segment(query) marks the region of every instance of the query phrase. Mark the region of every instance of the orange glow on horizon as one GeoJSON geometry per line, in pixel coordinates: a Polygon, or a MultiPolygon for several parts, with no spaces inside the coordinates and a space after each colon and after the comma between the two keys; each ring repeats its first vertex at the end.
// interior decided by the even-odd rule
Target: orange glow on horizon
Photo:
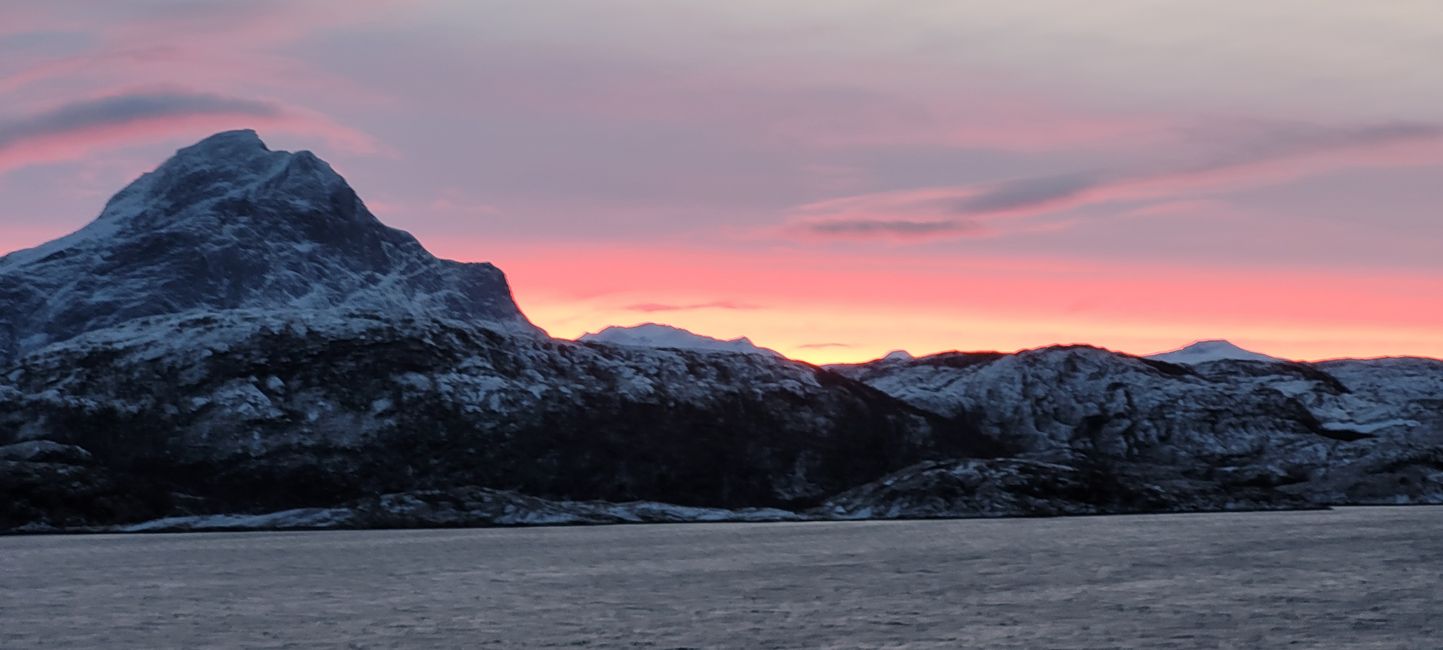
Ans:
{"type": "Polygon", "coordinates": [[[1442,358],[1443,280],[1425,275],[1391,271],[1366,274],[1288,269],[1203,269],[1061,260],[979,259],[964,260],[893,253],[866,257],[818,252],[737,253],[701,250],[651,250],[584,247],[509,248],[491,260],[506,271],[523,312],[553,335],[568,339],[609,326],[660,322],[718,338],[745,337],[790,357],[815,363],[863,362],[900,348],[917,355],[957,349],[1012,351],[1055,344],[1087,343],[1136,355],[1172,350],[1199,339],[1222,338],[1264,353],[1305,361],[1344,357],[1423,356],[1442,358]]]}
{"type": "MultiPolygon", "coordinates": [[[[1084,343],[1138,355],[1167,351],[1201,339],[1223,338],[1258,352],[1300,360],[1392,356],[1443,356],[1443,279],[1423,272],[1241,268],[1216,269],[1075,259],[1001,257],[971,258],[910,254],[906,247],[848,254],[816,249],[745,251],[693,248],[633,248],[610,245],[533,245],[448,239],[430,247],[441,258],[493,262],[506,273],[517,301],[528,317],[555,337],[570,339],[609,326],[658,322],[723,339],[745,336],[788,357],[819,364],[867,361],[901,348],[918,355],[954,350],[1013,351],[1056,344],[1084,343]],[[474,256],[470,251],[501,252],[474,256]]],[[[63,234],[39,228],[13,231],[0,245],[4,252],[27,247],[63,234]]]]}

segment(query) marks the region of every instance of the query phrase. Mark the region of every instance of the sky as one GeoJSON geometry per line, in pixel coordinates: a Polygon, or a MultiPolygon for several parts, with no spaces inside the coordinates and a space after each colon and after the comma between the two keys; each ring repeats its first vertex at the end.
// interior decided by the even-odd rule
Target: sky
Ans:
{"type": "Polygon", "coordinates": [[[255,128],[273,149],[314,151],[342,173],[382,221],[409,231],[439,257],[498,264],[527,316],[554,335],[569,338],[610,325],[662,322],[721,338],[744,336],[790,356],[819,363],[871,359],[890,351],[1013,350],[1058,343],[1088,343],[1142,355],[1218,337],[1273,355],[1301,359],[1406,355],[1443,356],[1443,3],[1433,1],[1258,0],[1212,3],[1184,0],[911,0],[731,0],[720,4],[654,0],[6,0],[0,3],[0,252],[29,247],[75,230],[96,217],[107,197],[181,147],[222,129],[255,128]]]}

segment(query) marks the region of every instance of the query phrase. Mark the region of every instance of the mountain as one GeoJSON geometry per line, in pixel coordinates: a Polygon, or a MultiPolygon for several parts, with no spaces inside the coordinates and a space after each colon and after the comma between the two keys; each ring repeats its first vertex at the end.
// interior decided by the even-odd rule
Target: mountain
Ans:
{"type": "Polygon", "coordinates": [[[835,368],[840,373],[935,414],[969,417],[982,434],[1008,446],[1011,459],[922,464],[850,492],[832,505],[839,515],[858,512],[902,516],[986,514],[975,502],[978,491],[993,495],[992,507],[1038,513],[1144,511],[1308,504],[1443,502],[1443,361],[1424,359],[1347,360],[1318,363],[1209,363],[1182,365],[1085,346],[1056,346],[1014,353],[942,353],[902,363],[883,361],[835,368]]]}
{"type": "Polygon", "coordinates": [[[906,350],[899,349],[889,352],[878,360],[886,362],[889,361],[902,362],[909,361],[916,358],[906,350]]]}
{"type": "Polygon", "coordinates": [[[300,509],[345,509],[356,516],[323,518],[330,525],[440,525],[531,520],[518,513],[496,520],[493,507],[573,508],[580,521],[598,512],[591,501],[667,503],[750,518],[747,508],[811,509],[831,494],[923,460],[990,453],[992,446],[961,419],[938,416],[822,369],[768,355],[578,343],[548,338],[518,312],[501,273],[490,265],[448,262],[431,257],[411,236],[378,223],[341,177],[312,154],[270,152],[251,131],[221,133],[186,149],[112,198],[98,220],[72,235],[0,261],[0,317],[8,337],[0,371],[0,530],[96,529],[157,519],[243,517],[300,509]]]}
{"type": "Polygon", "coordinates": [[[697,520],[839,519],[1289,508],[1368,503],[1443,503],[1443,361],[1407,358],[1306,363],[1240,361],[1229,347],[1211,345],[1213,361],[1175,363],[1085,346],[1056,346],[1014,353],[954,352],[821,368],[762,351],[744,340],[720,341],[661,326],[614,329],[577,342],[551,338],[525,320],[497,268],[435,259],[408,235],[380,224],[341,177],[311,153],[270,152],[252,131],[222,133],[183,150],[113,198],[94,222],[72,235],[0,260],[0,531],[223,529],[254,527],[442,526],[697,520]]]}
{"type": "Polygon", "coordinates": [[[693,333],[687,330],[662,324],[649,323],[629,327],[613,326],[607,327],[598,332],[583,334],[577,341],[618,346],[674,349],[766,355],[781,358],[780,354],[772,350],[757,346],[745,337],[728,340],[723,340],[693,333]]]}
{"type": "Polygon", "coordinates": [[[1234,361],[1282,362],[1286,360],[1244,349],[1224,340],[1203,340],[1173,351],[1149,356],[1148,358],[1171,363],[1191,365],[1227,360],[1234,361]]]}
{"type": "Polygon", "coordinates": [[[112,198],[96,220],[70,236],[0,258],[0,361],[84,334],[148,317],[244,310],[273,314],[298,312],[314,318],[329,314],[362,313],[384,318],[434,318],[483,323],[513,332],[540,334],[516,308],[503,273],[490,264],[471,264],[435,259],[410,234],[380,224],[345,181],[327,164],[309,152],[269,151],[253,130],[220,133],[182,150],[155,170],[140,177],[112,198]]]}
{"type": "Polygon", "coordinates": [[[824,365],[825,368],[846,376],[852,376],[881,366],[893,364],[905,364],[912,361],[916,358],[905,350],[900,349],[889,352],[881,357],[870,361],[855,363],[837,363],[824,365]]]}

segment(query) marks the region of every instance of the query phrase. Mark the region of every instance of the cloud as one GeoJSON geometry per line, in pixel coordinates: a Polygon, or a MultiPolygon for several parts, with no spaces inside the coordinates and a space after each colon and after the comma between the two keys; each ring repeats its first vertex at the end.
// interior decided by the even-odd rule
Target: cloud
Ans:
{"type": "Polygon", "coordinates": [[[979,233],[982,229],[979,225],[970,221],[957,219],[934,219],[930,218],[912,219],[881,216],[874,218],[844,218],[822,219],[802,224],[803,228],[813,233],[838,236],[891,236],[900,238],[929,237],[944,235],[954,236],[979,233]]]}
{"type": "Polygon", "coordinates": [[[43,30],[84,30],[98,34],[110,41],[131,43],[164,40],[191,39],[198,43],[221,38],[242,45],[266,44],[292,41],[318,30],[338,28],[375,19],[393,10],[416,4],[414,0],[251,0],[244,2],[181,0],[151,0],[142,2],[89,2],[86,11],[76,11],[59,3],[37,3],[14,14],[10,8],[0,8],[0,18],[15,19],[0,32],[20,33],[43,30]]]}
{"type": "Polygon", "coordinates": [[[360,151],[374,150],[374,144],[368,136],[334,124],[321,115],[302,110],[286,108],[271,102],[174,89],[132,91],[62,104],[34,114],[0,121],[0,171],[23,166],[81,158],[97,150],[161,137],[247,126],[269,126],[319,135],[344,147],[360,151]]]}
{"type": "Polygon", "coordinates": [[[649,313],[661,312],[686,311],[709,309],[746,310],[761,309],[755,305],[730,301],[711,301],[713,302],[682,304],[642,303],[627,305],[623,309],[630,311],[649,313]]]}
{"type": "Polygon", "coordinates": [[[133,69],[155,62],[184,58],[183,54],[173,47],[149,46],[135,49],[109,51],[47,60],[32,67],[11,72],[0,78],[0,92],[11,92],[33,83],[50,80],[72,78],[78,74],[87,72],[94,73],[108,66],[133,69]]]}
{"type": "Polygon", "coordinates": [[[983,192],[962,198],[955,206],[956,211],[963,214],[984,214],[1002,212],[1070,200],[1101,183],[1100,177],[1092,174],[1078,173],[1064,175],[1022,179],[1000,183],[983,192]]]}
{"type": "Polygon", "coordinates": [[[316,36],[384,19],[414,3],[410,0],[253,0],[246,2],[179,0],[146,0],[138,2],[88,2],[85,11],[66,10],[61,3],[35,3],[11,22],[7,9],[0,8],[0,39],[8,29],[41,42],[52,42],[64,35],[85,46],[58,48],[53,52],[9,52],[0,63],[0,93],[27,92],[6,98],[8,105],[24,105],[31,99],[53,95],[56,88],[97,88],[123,78],[129,85],[180,84],[228,89],[265,88],[268,95],[319,103],[366,102],[367,107],[392,101],[389,91],[371,87],[308,61],[292,44],[308,42],[316,36]]]}
{"type": "Polygon", "coordinates": [[[998,184],[959,202],[958,213],[971,215],[990,214],[1103,201],[1137,195],[1149,196],[1152,188],[1162,192],[1191,185],[1217,183],[1224,184],[1271,180],[1279,175],[1289,177],[1313,172],[1319,162],[1328,167],[1348,165],[1351,159],[1318,161],[1312,159],[1381,148],[1393,145],[1433,141],[1443,137],[1443,127],[1418,123],[1387,123],[1347,127],[1329,127],[1307,124],[1248,122],[1204,127],[1195,135],[1206,140],[1235,140],[1241,130],[1246,140],[1221,153],[1158,170],[1140,169],[1107,173],[1081,173],[1016,180],[998,184]],[[1277,165],[1292,163],[1288,168],[1278,170],[1277,165]]]}
{"type": "Polygon", "coordinates": [[[850,348],[855,347],[851,344],[835,342],[827,342],[823,343],[813,343],[803,344],[796,346],[799,349],[827,349],[850,348]]]}
{"type": "Polygon", "coordinates": [[[1443,127],[1431,124],[1400,122],[1341,127],[1254,122],[1215,125],[1184,133],[1195,140],[1232,141],[1219,152],[1194,156],[1184,161],[1030,177],[996,183],[883,192],[829,200],[800,206],[792,211],[787,229],[805,236],[830,237],[931,239],[996,233],[995,220],[1004,217],[1027,217],[1095,204],[1123,201],[1146,201],[1198,190],[1226,190],[1283,181],[1339,167],[1422,164],[1440,157],[1435,147],[1421,153],[1417,145],[1433,145],[1443,138],[1443,127]]]}
{"type": "Polygon", "coordinates": [[[23,118],[0,122],[0,152],[29,142],[67,136],[79,132],[125,127],[144,122],[172,118],[210,115],[273,118],[281,114],[280,108],[270,103],[198,93],[161,92],[114,96],[66,104],[42,113],[23,118]]]}

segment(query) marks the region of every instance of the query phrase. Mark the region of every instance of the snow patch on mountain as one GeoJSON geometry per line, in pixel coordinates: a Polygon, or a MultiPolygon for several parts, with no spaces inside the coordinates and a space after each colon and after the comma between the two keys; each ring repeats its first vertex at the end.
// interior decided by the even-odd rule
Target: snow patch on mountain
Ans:
{"type": "Polygon", "coordinates": [[[147,522],[130,530],[497,525],[1120,512],[1443,500],[1443,362],[1423,358],[1293,363],[1211,340],[1149,359],[1089,346],[1056,346],[1014,353],[951,352],[916,358],[899,351],[872,362],[815,368],[739,338],[726,341],[659,324],[609,328],[572,342],[544,337],[522,317],[496,267],[437,260],[407,234],[382,225],[330,167],[309,153],[270,152],[251,131],[221,133],[185,150],[117,195],[95,222],[67,238],[0,258],[0,490],[0,529],[49,530],[147,522]]]}
{"type": "Polygon", "coordinates": [[[148,317],[221,312],[238,309],[312,312],[343,311],[389,318],[436,318],[480,323],[521,333],[540,333],[517,309],[503,274],[491,264],[454,262],[435,258],[408,233],[387,227],[374,217],[340,174],[310,152],[270,151],[252,130],[223,132],[186,148],[115,195],[93,222],[67,237],[0,257],[0,362],[56,342],[148,317]]]}
{"type": "Polygon", "coordinates": [[[1271,362],[1285,362],[1282,359],[1244,349],[1224,340],[1203,340],[1173,351],[1148,356],[1147,358],[1176,364],[1193,365],[1225,360],[1271,362]]]}
{"type": "Polygon", "coordinates": [[[684,329],[662,324],[647,323],[630,327],[610,326],[598,332],[585,334],[578,338],[578,342],[598,343],[608,345],[631,347],[678,349],[765,355],[781,358],[781,353],[757,346],[746,337],[724,340],[694,333],[684,329]]]}

